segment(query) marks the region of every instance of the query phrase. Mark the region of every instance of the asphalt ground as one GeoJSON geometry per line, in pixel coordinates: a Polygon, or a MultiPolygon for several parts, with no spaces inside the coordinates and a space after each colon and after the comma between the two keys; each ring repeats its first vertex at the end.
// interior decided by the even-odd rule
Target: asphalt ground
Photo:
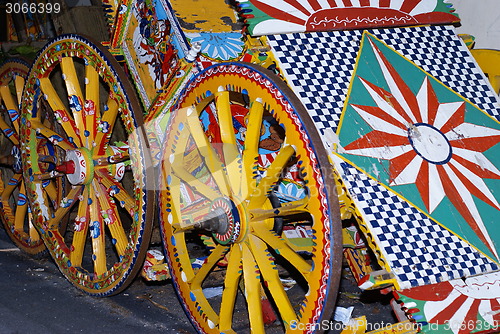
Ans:
{"type": "MultiPolygon", "coordinates": [[[[194,329],[186,317],[170,281],[148,283],[139,277],[123,292],[115,296],[100,298],[92,297],[76,289],[64,278],[50,258],[34,259],[17,249],[8,238],[4,230],[0,227],[0,334],[28,333],[32,334],[85,333],[105,333],[136,334],[149,333],[174,333],[178,334],[195,333],[194,329]]],[[[361,292],[355,285],[352,276],[348,270],[343,270],[338,305],[346,308],[353,306],[352,317],[365,316],[374,329],[395,321],[389,304],[390,296],[375,292],[361,292]]],[[[332,320],[327,326],[333,334],[340,333],[343,325],[332,320]]],[[[268,333],[275,333],[274,328],[268,328],[268,333]]],[[[242,323],[242,328],[248,327],[242,323]]]]}
{"type": "Polygon", "coordinates": [[[57,333],[115,333],[126,334],[155,333],[194,333],[193,328],[186,317],[169,281],[147,284],[140,278],[136,279],[128,289],[118,295],[102,298],[91,297],[73,287],[62,275],[50,258],[35,260],[18,250],[9,240],[4,230],[0,227],[0,334],[28,333],[32,334],[57,333]]]}

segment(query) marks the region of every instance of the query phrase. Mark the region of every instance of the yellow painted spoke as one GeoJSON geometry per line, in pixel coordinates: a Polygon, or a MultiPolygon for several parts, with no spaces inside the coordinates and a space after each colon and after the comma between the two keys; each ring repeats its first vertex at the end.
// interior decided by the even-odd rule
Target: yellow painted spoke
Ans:
{"type": "MultiPolygon", "coordinates": [[[[60,123],[68,137],[72,137],[77,147],[82,145],[79,135],[76,133],[85,129],[82,127],[78,127],[78,125],[73,118],[66,108],[52,84],[49,78],[40,78],[40,87],[42,91],[47,97],[47,101],[54,112],[56,114],[62,119],[60,123]]],[[[37,123],[42,124],[43,120],[38,119],[42,115],[38,115],[37,119],[37,123]]],[[[32,123],[36,120],[33,118],[32,123]]]]}
{"type": "Polygon", "coordinates": [[[42,135],[51,141],[53,144],[58,146],[65,150],[71,150],[75,149],[75,146],[67,140],[65,139],[57,133],[43,125],[39,122],[35,120],[31,120],[32,128],[36,130],[37,132],[38,133],[42,135]]]}
{"type": "MultiPolygon", "coordinates": [[[[190,187],[195,191],[209,200],[212,201],[217,198],[222,196],[222,194],[216,190],[214,190],[194,176],[181,166],[177,166],[173,165],[172,168],[172,174],[190,187]]],[[[177,188],[169,187],[174,191],[181,191],[177,188]]],[[[178,184],[180,187],[180,181],[178,184]]]]}
{"type": "Polygon", "coordinates": [[[123,227],[115,204],[111,197],[107,194],[106,190],[102,185],[95,181],[94,182],[94,187],[99,193],[98,199],[100,204],[101,209],[101,213],[103,217],[107,227],[111,233],[112,238],[116,240],[115,246],[117,252],[120,256],[125,254],[125,250],[129,242],[127,235],[123,227]]]}
{"type": "Polygon", "coordinates": [[[205,134],[197,113],[194,109],[190,108],[187,112],[188,123],[191,131],[190,132],[208,168],[218,187],[224,196],[229,196],[230,192],[226,173],[223,165],[205,134]]]}
{"type": "Polygon", "coordinates": [[[96,166],[96,167],[101,166],[107,166],[113,164],[130,160],[130,156],[129,156],[128,152],[121,152],[112,155],[100,156],[94,156],[93,159],[96,166]]]}
{"type": "Polygon", "coordinates": [[[261,239],[266,243],[285,259],[307,278],[308,274],[312,271],[312,266],[291,248],[287,244],[284,239],[283,239],[275,233],[271,231],[263,224],[253,224],[252,227],[254,231],[254,235],[258,236],[261,239]]]}
{"type": "Polygon", "coordinates": [[[254,176],[256,161],[258,157],[258,147],[261,135],[262,121],[263,112],[264,108],[261,99],[258,99],[253,102],[249,111],[247,129],[245,139],[243,154],[244,178],[241,186],[246,188],[242,191],[242,195],[245,199],[250,194],[250,190],[255,188],[255,184],[256,180],[254,176]]]}
{"type": "Polygon", "coordinates": [[[237,146],[236,137],[234,131],[233,119],[231,111],[231,105],[228,91],[220,90],[216,95],[216,102],[220,131],[223,147],[224,159],[228,175],[230,175],[229,181],[233,193],[240,194],[241,180],[241,157],[237,146]]]}
{"type": "Polygon", "coordinates": [[[103,124],[108,124],[108,132],[98,131],[95,137],[95,143],[98,149],[97,152],[98,155],[102,155],[106,154],[106,147],[108,143],[108,140],[111,136],[118,113],[119,109],[118,104],[115,100],[109,97],[107,103],[107,110],[104,111],[100,122],[103,124]]]}
{"type": "Polygon", "coordinates": [[[89,222],[89,210],[90,204],[88,203],[89,197],[89,187],[86,187],[83,191],[83,193],[79,203],[77,216],[75,219],[75,227],[72,242],[72,251],[70,257],[71,262],[73,266],[77,267],[81,266],[85,248],[86,238],[88,232],[89,222]]]}
{"type": "Polygon", "coordinates": [[[118,181],[117,181],[111,176],[104,171],[96,171],[96,175],[98,176],[100,181],[106,188],[107,194],[115,198],[122,203],[123,206],[132,217],[134,210],[136,210],[135,201],[128,193],[118,181]],[[115,186],[118,191],[111,195],[111,187],[115,186]]]}
{"type": "Polygon", "coordinates": [[[56,230],[59,228],[59,224],[68,213],[78,200],[78,196],[82,193],[82,186],[73,186],[73,187],[68,194],[62,201],[62,203],[55,211],[52,218],[48,222],[49,229],[56,230]]]}
{"type": "Polygon", "coordinates": [[[245,294],[248,306],[248,314],[250,322],[250,327],[252,334],[261,333],[265,333],[263,316],[262,312],[260,279],[261,279],[259,270],[251,251],[246,243],[241,243],[242,251],[243,273],[244,278],[245,294]]]}
{"type": "MultiPolygon", "coordinates": [[[[8,85],[3,85],[5,86],[0,86],[0,96],[6,109],[9,110],[14,110],[18,113],[18,105],[14,99],[11,93],[8,85]]],[[[13,122],[14,128],[16,133],[19,133],[19,126],[18,122],[13,122]]],[[[11,128],[6,124],[2,124],[0,125],[2,129],[7,128],[11,128]]],[[[5,122],[2,118],[2,123],[6,123],[5,122]]]]}
{"type": "Polygon", "coordinates": [[[8,85],[4,85],[0,86],[0,95],[4,105],[7,110],[14,110],[18,111],[18,105],[15,101],[11,93],[10,89],[8,85]]]}
{"type": "Polygon", "coordinates": [[[32,214],[29,211],[28,214],[28,218],[29,232],[29,236],[32,242],[35,242],[40,240],[40,235],[38,231],[32,222],[33,222],[32,214]]]}
{"type": "Polygon", "coordinates": [[[257,263],[268,288],[279,311],[281,319],[283,319],[285,324],[290,324],[297,320],[296,314],[280,279],[276,265],[272,256],[269,252],[265,243],[261,240],[253,236],[250,240],[251,249],[257,263]]]}
{"type": "Polygon", "coordinates": [[[295,152],[294,146],[284,146],[280,151],[274,160],[268,168],[264,177],[260,181],[258,185],[254,190],[251,195],[249,205],[249,209],[260,208],[263,206],[267,199],[268,193],[271,189],[279,180],[282,175],[282,173],[291,158],[295,152]]]}
{"type": "Polygon", "coordinates": [[[88,104],[89,109],[84,113],[85,123],[85,128],[90,132],[89,138],[90,142],[94,140],[96,133],[96,118],[100,113],[99,106],[100,108],[99,97],[99,75],[96,69],[92,66],[86,65],[86,85],[85,89],[86,99],[85,103],[88,104]]]}
{"type": "Polygon", "coordinates": [[[307,196],[302,199],[294,201],[283,203],[281,207],[279,207],[272,209],[258,209],[258,208],[250,210],[250,216],[252,221],[262,221],[266,219],[279,217],[283,217],[290,216],[303,213],[310,213],[308,206],[309,201],[309,197],[307,196]]]}
{"type": "Polygon", "coordinates": [[[211,201],[223,195],[220,192],[212,188],[190,173],[185,166],[185,162],[194,159],[198,159],[198,150],[195,149],[188,153],[184,153],[187,148],[187,143],[190,137],[187,132],[184,132],[179,135],[179,139],[176,145],[182,153],[172,156],[167,158],[170,164],[171,170],[172,179],[170,186],[171,191],[176,191],[180,193],[181,189],[180,188],[182,183],[189,187],[202,196],[211,201]]]}
{"type": "MultiPolygon", "coordinates": [[[[19,200],[17,200],[16,204],[16,208],[14,220],[15,228],[16,230],[21,231],[24,229],[24,223],[28,209],[28,202],[26,201],[24,205],[19,205],[19,200]]],[[[21,182],[19,189],[19,196],[24,195],[26,194],[26,190],[25,187],[24,182],[21,182]]]]}
{"type": "Polygon", "coordinates": [[[194,290],[195,289],[201,288],[201,284],[202,284],[204,280],[213,269],[216,264],[224,257],[229,248],[228,246],[219,245],[218,244],[205,261],[199,270],[195,273],[194,277],[190,280],[191,286],[194,290]]]}
{"type": "MultiPolygon", "coordinates": [[[[80,85],[78,76],[75,69],[73,58],[69,57],[65,57],[61,59],[61,68],[63,73],[68,95],[71,100],[71,96],[76,96],[81,104],[82,109],[83,108],[84,102],[84,97],[82,93],[80,85]]],[[[85,123],[83,119],[83,109],[78,110],[78,109],[73,108],[72,112],[73,112],[75,122],[78,129],[85,129],[85,123]]]]}
{"type": "Polygon", "coordinates": [[[98,199],[98,195],[94,187],[89,187],[90,197],[92,201],[92,205],[89,206],[89,215],[90,219],[89,224],[90,224],[89,229],[90,234],[92,243],[92,250],[94,266],[94,272],[98,275],[103,274],[107,269],[106,253],[105,244],[105,237],[104,224],[103,219],[100,212],[101,211],[98,199]]]}
{"type": "Polygon", "coordinates": [[[15,189],[17,188],[19,184],[22,180],[22,174],[14,174],[7,185],[4,189],[1,195],[2,201],[7,202],[15,189]]]}
{"type": "Polygon", "coordinates": [[[233,318],[234,308],[236,301],[236,297],[241,276],[242,264],[242,255],[240,245],[236,243],[236,245],[231,246],[231,251],[228,255],[229,259],[224,282],[224,287],[220,309],[219,322],[219,330],[225,333],[231,330],[233,318]]]}
{"type": "Polygon", "coordinates": [[[57,205],[58,207],[59,203],[56,203],[59,198],[58,192],[59,192],[55,185],[53,181],[48,184],[48,185],[44,187],[44,189],[47,194],[49,198],[54,204],[54,201],[57,205]]]}
{"type": "Polygon", "coordinates": [[[17,75],[15,79],[15,84],[17,101],[17,105],[20,105],[22,100],[22,95],[24,87],[25,82],[25,78],[19,75],[17,75]]]}
{"type": "MultiPolygon", "coordinates": [[[[17,133],[18,133],[18,129],[16,126],[16,129],[11,129],[11,128],[5,121],[1,116],[0,118],[0,128],[4,133],[4,134],[8,133],[9,130],[13,131],[11,136],[9,137],[5,136],[15,145],[19,145],[19,141],[17,133]]],[[[14,122],[14,125],[17,126],[17,124],[18,123],[14,122]]]]}

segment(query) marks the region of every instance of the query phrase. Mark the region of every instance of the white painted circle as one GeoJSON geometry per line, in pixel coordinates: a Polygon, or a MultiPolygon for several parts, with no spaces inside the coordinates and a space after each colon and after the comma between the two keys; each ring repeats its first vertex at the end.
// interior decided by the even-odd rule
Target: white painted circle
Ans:
{"type": "Polygon", "coordinates": [[[435,164],[445,164],[450,160],[452,153],[452,149],[450,144],[444,134],[434,127],[428,124],[420,123],[412,126],[408,131],[410,142],[416,152],[424,159],[435,164]]]}

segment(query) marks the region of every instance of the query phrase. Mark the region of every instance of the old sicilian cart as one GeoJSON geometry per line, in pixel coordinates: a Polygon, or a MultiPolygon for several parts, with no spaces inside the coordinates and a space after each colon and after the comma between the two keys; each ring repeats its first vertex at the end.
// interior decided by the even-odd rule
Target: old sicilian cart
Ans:
{"type": "MultiPolygon", "coordinates": [[[[111,38],[101,44],[74,34],[59,35],[42,48],[31,65],[16,61],[6,62],[1,69],[2,127],[9,152],[2,157],[2,218],[7,231],[17,245],[35,256],[48,250],[64,276],[78,288],[93,296],[115,295],[127,287],[146,262],[149,279],[171,278],[186,313],[198,332],[322,332],[330,320],[336,304],[343,258],[361,289],[394,293],[393,307],[399,322],[381,332],[470,333],[496,330],[500,316],[499,229],[494,227],[499,216],[500,108],[498,97],[453,26],[460,20],[446,0],[243,0],[233,3],[193,0],[113,0],[104,2],[111,38]],[[153,266],[149,258],[162,257],[148,250],[154,225],[158,221],[166,263],[153,266]]],[[[362,319],[346,329],[344,333],[364,333],[368,328],[362,319]]]]}

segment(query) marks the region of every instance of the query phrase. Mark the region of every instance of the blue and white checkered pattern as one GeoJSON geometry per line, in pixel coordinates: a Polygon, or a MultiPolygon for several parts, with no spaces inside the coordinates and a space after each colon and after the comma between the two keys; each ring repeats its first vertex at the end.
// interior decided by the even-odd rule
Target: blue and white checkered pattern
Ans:
{"type": "MultiPolygon", "coordinates": [[[[285,78],[311,115],[319,131],[323,134],[326,127],[336,131],[347,95],[362,37],[362,31],[354,30],[352,31],[337,31],[275,35],[268,36],[268,40],[285,78]]],[[[500,102],[498,97],[492,90],[485,76],[479,68],[465,45],[455,33],[454,28],[443,26],[418,27],[370,30],[374,35],[455,91],[500,121],[500,102]]]]}
{"type": "MultiPolygon", "coordinates": [[[[402,289],[488,272],[500,269],[497,264],[463,240],[421,212],[406,201],[350,165],[337,158],[336,165],[376,244],[395,275],[402,289]]],[[[331,31],[268,36],[269,43],[285,78],[309,112],[318,130],[323,134],[327,128],[336,132],[344,105],[355,66],[363,31],[331,31]]],[[[452,27],[430,26],[373,30],[371,33],[455,91],[500,121],[500,106],[498,98],[491,89],[489,84],[464,44],[455,33],[452,27]]]]}
{"type": "Polygon", "coordinates": [[[326,128],[331,128],[336,131],[340,118],[349,87],[349,82],[355,67],[355,63],[360,43],[361,33],[349,31],[331,31],[306,34],[300,33],[281,35],[268,36],[270,42],[283,73],[289,84],[310,113],[313,120],[321,132],[326,128]]]}
{"type": "Polygon", "coordinates": [[[484,74],[480,69],[469,51],[461,39],[457,36],[453,27],[445,26],[426,26],[420,27],[374,30],[370,32],[407,58],[465,98],[500,121],[500,102],[498,97],[492,89],[484,74]]]}
{"type": "Polygon", "coordinates": [[[368,227],[373,238],[396,277],[402,289],[445,281],[492,271],[500,269],[496,263],[491,260],[454,234],[434,221],[411,205],[370,178],[349,164],[336,158],[336,164],[341,175],[368,227]]]}

